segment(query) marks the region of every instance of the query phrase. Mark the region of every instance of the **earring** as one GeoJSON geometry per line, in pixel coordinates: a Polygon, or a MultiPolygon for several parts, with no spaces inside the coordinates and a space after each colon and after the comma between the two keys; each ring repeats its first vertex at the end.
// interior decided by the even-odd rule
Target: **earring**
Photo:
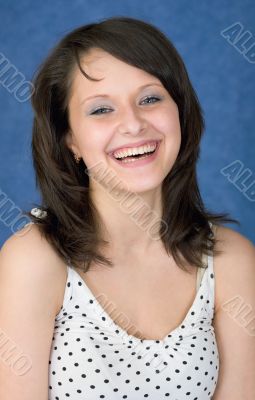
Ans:
{"type": "Polygon", "coordinates": [[[79,164],[79,163],[81,159],[81,157],[80,157],[75,154],[74,153],[74,157],[77,164],[79,164]]]}

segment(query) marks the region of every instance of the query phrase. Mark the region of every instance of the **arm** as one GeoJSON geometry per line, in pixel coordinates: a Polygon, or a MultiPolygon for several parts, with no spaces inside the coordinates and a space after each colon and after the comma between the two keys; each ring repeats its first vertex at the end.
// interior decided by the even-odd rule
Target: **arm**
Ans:
{"type": "Polygon", "coordinates": [[[224,254],[215,259],[215,270],[216,296],[217,300],[213,324],[219,351],[220,364],[219,369],[219,379],[214,393],[213,400],[255,400],[255,246],[247,239],[238,233],[226,228],[221,228],[220,239],[223,239],[223,244],[224,254]]]}
{"type": "Polygon", "coordinates": [[[34,224],[24,236],[12,235],[4,244],[0,253],[0,400],[48,400],[48,364],[55,317],[61,304],[60,300],[63,295],[64,281],[63,266],[47,243],[40,235],[38,228],[34,224]]]}

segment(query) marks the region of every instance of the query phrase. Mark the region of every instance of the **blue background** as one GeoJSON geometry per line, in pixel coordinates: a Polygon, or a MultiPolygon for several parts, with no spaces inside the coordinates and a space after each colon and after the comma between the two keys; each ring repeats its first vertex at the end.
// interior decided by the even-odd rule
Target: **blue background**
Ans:
{"type": "MultiPolygon", "coordinates": [[[[240,190],[221,173],[221,169],[236,160],[240,161],[245,169],[249,169],[252,174],[250,182],[255,179],[254,97],[255,81],[255,64],[247,61],[244,56],[225,40],[219,32],[236,22],[242,23],[245,31],[250,31],[255,37],[255,2],[251,0],[242,0],[204,2],[191,0],[165,1],[147,0],[147,2],[103,0],[98,0],[94,3],[87,0],[58,1],[52,2],[47,0],[42,3],[38,1],[2,2],[0,6],[1,23],[0,32],[0,50],[19,71],[23,73],[27,80],[31,79],[35,70],[51,48],[67,33],[78,26],[113,16],[128,16],[142,19],[153,24],[163,31],[172,41],[183,58],[193,84],[204,111],[206,128],[201,145],[201,154],[198,166],[198,178],[201,192],[205,205],[212,211],[229,213],[241,222],[240,228],[236,225],[227,225],[241,233],[255,243],[255,202],[246,197],[240,190]]],[[[13,95],[0,85],[1,140],[0,155],[0,191],[4,192],[17,208],[28,209],[33,207],[32,203],[41,201],[36,188],[30,148],[32,121],[32,109],[29,101],[19,103],[13,95]]],[[[0,247],[13,232],[0,217],[0,247]]]]}

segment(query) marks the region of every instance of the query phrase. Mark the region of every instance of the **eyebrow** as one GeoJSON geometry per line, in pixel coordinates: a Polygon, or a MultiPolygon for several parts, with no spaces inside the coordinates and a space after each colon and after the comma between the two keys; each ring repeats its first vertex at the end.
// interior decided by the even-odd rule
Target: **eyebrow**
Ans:
{"type": "MultiPolygon", "coordinates": [[[[109,95],[105,94],[96,94],[98,95],[93,95],[86,98],[82,100],[80,104],[82,104],[87,101],[93,98],[101,97],[106,98],[104,97],[109,97],[109,95]]],[[[153,82],[154,83],[150,83],[143,85],[137,89],[142,89],[146,87],[153,86],[158,86],[162,87],[162,84],[153,82]]]]}

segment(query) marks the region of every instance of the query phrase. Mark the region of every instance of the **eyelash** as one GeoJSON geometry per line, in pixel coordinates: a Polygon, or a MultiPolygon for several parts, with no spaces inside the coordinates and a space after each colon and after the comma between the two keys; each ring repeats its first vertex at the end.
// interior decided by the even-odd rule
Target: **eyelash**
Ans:
{"type": "MultiPolygon", "coordinates": [[[[104,113],[99,113],[97,114],[98,111],[103,110],[108,110],[110,109],[105,107],[101,107],[97,109],[90,114],[91,115],[101,115],[105,113],[103,112],[104,113]]],[[[159,97],[155,96],[147,96],[143,101],[150,99],[154,99],[158,100],[155,102],[162,100],[159,97]]],[[[148,104],[150,104],[149,102],[148,104]]]]}

